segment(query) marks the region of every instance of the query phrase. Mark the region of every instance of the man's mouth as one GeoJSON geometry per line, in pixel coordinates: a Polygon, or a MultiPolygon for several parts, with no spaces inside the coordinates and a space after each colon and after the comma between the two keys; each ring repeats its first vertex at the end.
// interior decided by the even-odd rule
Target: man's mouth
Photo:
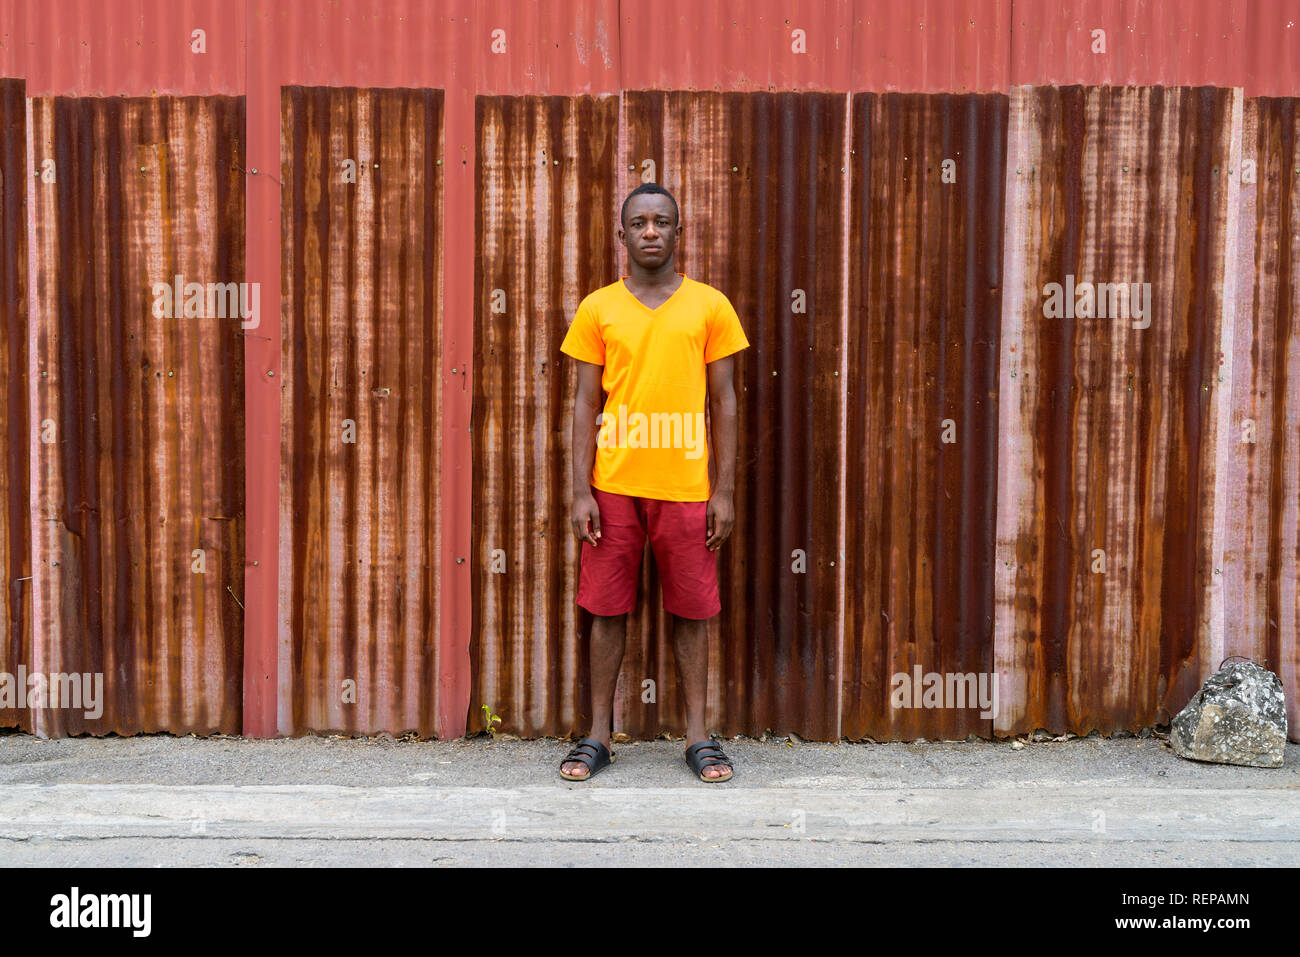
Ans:
{"type": "Polygon", "coordinates": [[[651,244],[649,245],[645,245],[642,247],[643,251],[648,252],[660,251],[663,248],[657,244],[651,244]]]}

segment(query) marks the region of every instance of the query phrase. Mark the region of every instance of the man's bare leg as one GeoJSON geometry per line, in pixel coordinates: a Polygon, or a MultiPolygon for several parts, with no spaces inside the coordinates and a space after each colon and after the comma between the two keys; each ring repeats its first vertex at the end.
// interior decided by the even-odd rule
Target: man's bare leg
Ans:
{"type": "MultiPolygon", "coordinates": [[[[626,627],[626,614],[615,616],[593,616],[589,649],[589,667],[592,709],[592,722],[589,737],[598,740],[608,749],[611,745],[613,700],[617,679],[625,649],[626,627]]],[[[587,777],[591,773],[583,762],[569,761],[562,765],[562,771],[575,777],[587,777]]]]}
{"type": "MultiPolygon", "coordinates": [[[[672,639],[680,686],[686,703],[686,739],[688,747],[709,737],[706,726],[708,652],[706,627],[709,620],[674,617],[672,639]]],[[[702,772],[707,778],[721,777],[731,770],[729,765],[719,763],[704,767],[702,772]]]]}

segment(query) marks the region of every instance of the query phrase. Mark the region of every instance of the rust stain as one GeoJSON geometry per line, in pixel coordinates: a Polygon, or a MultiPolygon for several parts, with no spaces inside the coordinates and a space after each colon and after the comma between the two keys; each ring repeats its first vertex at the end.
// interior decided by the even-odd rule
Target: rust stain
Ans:
{"type": "Polygon", "coordinates": [[[36,635],[29,671],[103,673],[103,715],[85,718],[83,710],[47,707],[36,713],[40,733],[238,732],[241,721],[243,448],[243,345],[238,312],[204,295],[193,300],[200,315],[185,312],[185,301],[168,304],[155,285],[232,283],[243,281],[243,99],[232,97],[110,99],[56,97],[32,101],[32,148],[38,167],[50,160],[52,179],[33,178],[35,379],[32,392],[39,432],[34,480],[36,635]]]}
{"type": "Polygon", "coordinates": [[[1232,371],[1239,414],[1232,437],[1234,454],[1229,461],[1230,483],[1237,496],[1230,504],[1231,551],[1225,561],[1234,638],[1226,652],[1250,657],[1279,673],[1287,690],[1288,722],[1292,739],[1300,735],[1300,707],[1295,694],[1300,667],[1296,630],[1300,622],[1300,534],[1297,502],[1300,497],[1300,444],[1296,440],[1297,407],[1296,382],[1300,380],[1300,344],[1295,333],[1300,266],[1300,98],[1259,98],[1246,101],[1242,156],[1254,161],[1254,185],[1241,187],[1252,230],[1242,232],[1240,247],[1242,283],[1250,283],[1246,305],[1239,309],[1237,330],[1243,341],[1234,350],[1232,371]]]}
{"type": "Polygon", "coordinates": [[[441,522],[439,499],[441,408],[441,136],[443,99],[440,91],[287,87],[282,91],[283,407],[280,578],[280,732],[433,733],[439,695],[437,641],[441,522]]]}
{"type": "MultiPolygon", "coordinates": [[[[842,310],[845,96],[826,93],[627,92],[623,95],[625,128],[619,200],[639,184],[649,158],[680,206],[684,231],[678,250],[678,269],[725,292],[737,310],[751,345],[737,356],[738,443],[734,532],[718,556],[722,612],[709,634],[708,722],[721,735],[795,732],[815,741],[837,738],[841,551],[838,508],[840,495],[842,310]]],[[[670,638],[671,619],[662,613],[652,557],[643,564],[642,602],[629,624],[629,643],[617,699],[616,723],[634,736],[649,738],[662,731],[684,734],[684,710],[670,638]],[[642,702],[641,681],[655,679],[658,701],[642,702]]]]}
{"type": "Polygon", "coordinates": [[[996,724],[999,733],[1035,730],[1111,733],[1169,721],[1212,669],[1209,609],[1213,566],[1215,409],[1226,239],[1232,91],[1207,88],[1067,88],[1020,90],[1011,99],[1018,142],[1008,208],[1017,211],[1013,249],[1025,280],[1009,292],[1016,313],[1004,327],[1004,343],[1016,348],[1019,379],[1004,403],[1003,432],[1018,430],[1018,453],[1004,463],[1012,493],[1000,502],[999,559],[1013,569],[1013,593],[1000,593],[999,658],[1015,691],[996,724]],[[1141,320],[1049,314],[1048,283],[1150,283],[1150,328],[1133,328],[1141,320]]]}
{"type": "Polygon", "coordinates": [[[1001,247],[1008,98],[1000,95],[858,94],[853,99],[853,193],[851,213],[846,533],[847,566],[843,734],[851,739],[951,739],[991,733],[991,719],[980,718],[978,675],[990,673],[992,660],[994,527],[997,462],[997,377],[1001,311],[1001,247]],[[975,674],[967,707],[929,708],[911,698],[917,668],[921,674],[975,674]],[[910,696],[894,707],[895,674],[903,674],[910,696]]]}
{"type": "Polygon", "coordinates": [[[586,644],[588,624],[575,604],[578,546],[569,529],[571,424],[577,372],[558,349],[578,304],[587,293],[618,278],[615,256],[615,176],[618,115],[617,97],[477,97],[476,272],[474,399],[474,500],[472,686],[469,728],[484,728],[484,704],[503,717],[498,729],[529,736],[586,733],[583,715],[590,715],[586,644]]]}
{"type": "MultiPolygon", "coordinates": [[[[15,675],[19,665],[30,661],[32,586],[30,524],[30,466],[27,277],[27,155],[26,103],[23,80],[0,79],[0,338],[0,393],[5,397],[5,415],[0,421],[0,444],[5,466],[0,478],[0,492],[6,506],[0,510],[0,570],[4,573],[3,609],[0,626],[0,671],[15,675]]],[[[30,732],[33,718],[29,709],[0,707],[0,726],[15,726],[30,732]]]]}
{"type": "MultiPolygon", "coordinates": [[[[484,265],[479,286],[480,361],[476,448],[487,449],[476,465],[477,513],[486,532],[476,543],[476,695],[472,705],[492,704],[509,730],[530,734],[584,732],[587,715],[585,623],[575,619],[576,547],[567,526],[568,464],[564,441],[572,405],[572,371],[550,372],[573,310],[583,295],[619,276],[626,258],[612,231],[623,199],[651,160],[681,207],[686,236],[679,248],[678,270],[728,293],[754,346],[740,355],[737,383],[740,417],[736,531],[720,557],[723,615],[711,630],[709,721],[723,734],[789,729],[816,740],[834,738],[837,720],[840,378],[844,96],[828,94],[627,93],[623,99],[623,148],[616,181],[612,179],[617,118],[612,101],[480,99],[480,223],[484,265]],[[576,221],[536,214],[580,197],[576,221]],[[494,288],[505,288],[512,315],[489,312],[494,288]],[[506,550],[506,575],[490,572],[495,547],[506,550]],[[794,570],[794,551],[805,552],[807,572],[794,570]],[[581,142],[597,144],[576,157],[581,142]]],[[[616,697],[615,728],[640,737],[684,730],[667,622],[662,612],[652,556],[646,549],[638,611],[629,619],[627,652],[616,697]],[[655,701],[642,701],[645,679],[656,682],[655,701]]]]}

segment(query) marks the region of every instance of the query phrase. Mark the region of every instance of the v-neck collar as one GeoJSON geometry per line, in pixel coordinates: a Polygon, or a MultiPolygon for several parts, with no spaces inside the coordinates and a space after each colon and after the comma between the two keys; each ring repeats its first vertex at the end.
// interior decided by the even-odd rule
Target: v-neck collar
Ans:
{"type": "Polygon", "coordinates": [[[644,309],[654,315],[662,311],[682,290],[686,285],[688,280],[684,273],[676,273],[683,278],[681,283],[665,301],[653,309],[648,306],[632,293],[625,281],[628,276],[625,275],[620,277],[619,284],[627,295],[644,309]]]}

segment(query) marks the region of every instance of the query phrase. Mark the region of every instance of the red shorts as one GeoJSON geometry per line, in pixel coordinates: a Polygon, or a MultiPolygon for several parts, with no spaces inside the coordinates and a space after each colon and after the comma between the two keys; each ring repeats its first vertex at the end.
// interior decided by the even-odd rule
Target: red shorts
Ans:
{"type": "Polygon", "coordinates": [[[717,554],[707,548],[707,502],[678,502],[627,496],[591,488],[600,513],[601,536],[597,547],[583,541],[576,603],[597,616],[615,616],[631,612],[635,608],[642,556],[647,535],[655,558],[665,612],[687,619],[708,619],[721,612],[717,580],[717,554]]]}

